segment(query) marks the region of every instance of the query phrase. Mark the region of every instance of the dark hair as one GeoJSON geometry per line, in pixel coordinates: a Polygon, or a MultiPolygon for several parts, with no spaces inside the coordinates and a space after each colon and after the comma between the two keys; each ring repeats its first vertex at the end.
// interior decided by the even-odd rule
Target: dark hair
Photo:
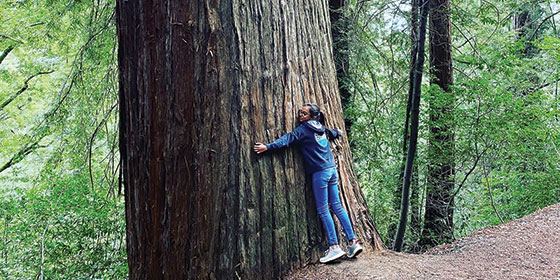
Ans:
{"type": "Polygon", "coordinates": [[[318,121],[323,125],[325,125],[325,118],[324,114],[316,104],[310,103],[304,103],[303,107],[304,106],[309,107],[311,117],[316,119],[318,121]]]}

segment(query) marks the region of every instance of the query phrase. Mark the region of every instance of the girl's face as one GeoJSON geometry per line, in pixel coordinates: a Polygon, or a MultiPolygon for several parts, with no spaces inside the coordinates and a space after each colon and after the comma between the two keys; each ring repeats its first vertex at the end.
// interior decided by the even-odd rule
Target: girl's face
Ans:
{"type": "Polygon", "coordinates": [[[299,122],[303,122],[312,119],[311,116],[310,111],[308,106],[304,106],[299,110],[298,111],[298,118],[299,122]]]}

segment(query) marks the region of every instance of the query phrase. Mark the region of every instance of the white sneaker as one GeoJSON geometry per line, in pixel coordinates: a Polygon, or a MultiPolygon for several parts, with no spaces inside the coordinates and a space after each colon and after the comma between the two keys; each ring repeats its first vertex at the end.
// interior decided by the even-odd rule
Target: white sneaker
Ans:
{"type": "Polygon", "coordinates": [[[325,257],[319,259],[321,263],[327,263],[335,260],[345,255],[344,251],[340,248],[332,249],[330,248],[326,253],[325,257]]]}
{"type": "Polygon", "coordinates": [[[348,249],[347,256],[348,258],[352,258],[356,256],[361,253],[363,249],[361,245],[359,244],[357,240],[355,240],[353,241],[351,247],[350,245],[348,249]]]}

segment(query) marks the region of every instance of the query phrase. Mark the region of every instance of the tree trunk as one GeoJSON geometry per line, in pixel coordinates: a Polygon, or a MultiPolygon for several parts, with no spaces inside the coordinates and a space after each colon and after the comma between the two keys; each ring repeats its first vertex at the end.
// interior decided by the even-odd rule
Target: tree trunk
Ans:
{"type": "Polygon", "coordinates": [[[408,149],[404,173],[399,223],[393,247],[395,251],[400,252],[402,247],[407,222],[409,199],[409,194],[412,176],[414,159],[416,152],[418,132],[419,122],[419,108],[421,92],[421,85],[424,60],[425,37],[426,31],[426,24],[429,10],[430,0],[423,0],[421,6],[420,20],[419,23],[416,58],[414,60],[413,82],[412,85],[413,91],[410,109],[411,114],[410,137],[410,144],[408,149]]]}
{"type": "MultiPolygon", "coordinates": [[[[347,84],[349,65],[349,41],[348,34],[350,30],[350,24],[349,19],[345,14],[345,9],[347,4],[347,0],[329,0],[329,11],[331,23],[331,31],[333,40],[333,53],[334,61],[341,100],[342,107],[345,112],[348,109],[351,103],[351,93],[346,85],[347,84]]],[[[344,114],[344,119],[346,131],[348,136],[350,135],[354,117],[344,114]]]]}
{"type": "MultiPolygon", "coordinates": [[[[421,231],[420,217],[418,209],[420,204],[419,201],[420,200],[418,191],[419,185],[417,164],[413,162],[413,166],[411,172],[412,180],[410,184],[411,193],[410,198],[410,216],[411,220],[410,224],[411,234],[416,241],[421,231]]],[[[419,11],[419,0],[411,0],[411,25],[412,31],[410,35],[411,45],[416,46],[417,35],[419,11]]],[[[415,46],[411,51],[411,55],[413,58],[412,65],[416,63],[418,50],[415,46]]],[[[410,113],[410,109],[407,104],[407,118],[406,125],[408,129],[408,121],[410,113]]],[[[409,82],[409,92],[410,100],[412,97],[412,84],[409,82]]],[[[403,159],[406,154],[406,144],[403,144],[403,159]]],[[[403,138],[408,140],[408,131],[406,128],[403,138]]],[[[414,74],[409,72],[409,79],[414,79],[414,74]]],[[[405,161],[403,161],[402,176],[404,176],[404,171],[405,161]]],[[[422,55],[426,54],[423,50],[422,55]]],[[[422,32],[426,32],[425,28],[422,32]]]]}
{"type": "Polygon", "coordinates": [[[409,244],[407,251],[412,252],[418,252],[419,248],[417,243],[421,236],[422,228],[421,219],[422,197],[419,188],[420,188],[419,183],[417,164],[414,164],[412,172],[412,179],[410,189],[410,226],[409,224],[411,238],[414,243],[409,244]]]}
{"type": "MultiPolygon", "coordinates": [[[[278,277],[288,270],[316,262],[327,245],[320,220],[317,215],[310,186],[306,184],[301,155],[293,148],[258,157],[251,149],[255,141],[270,141],[296,127],[296,112],[303,102],[316,102],[325,111],[329,127],[345,128],[333,61],[327,3],[323,1],[253,1],[249,3],[237,1],[134,1],[118,0],[117,5],[117,22],[119,45],[120,93],[120,142],[126,203],[127,249],[131,279],[269,279],[278,277]]],[[[341,196],[359,237],[370,250],[383,248],[354,173],[347,138],[333,142],[334,155],[339,168],[341,196]]]]}
{"type": "Polygon", "coordinates": [[[526,37],[527,33],[529,18],[529,11],[525,9],[526,10],[521,10],[518,12],[514,14],[514,29],[517,33],[518,40],[519,39],[526,37]]]}
{"type": "MultiPolygon", "coordinates": [[[[535,57],[539,51],[531,41],[535,39],[539,39],[541,32],[539,32],[535,25],[536,17],[543,14],[539,12],[540,6],[536,3],[526,3],[519,8],[519,10],[513,15],[514,29],[517,34],[517,44],[523,44],[523,48],[519,49],[518,53],[522,59],[530,59],[535,57]]],[[[536,86],[540,84],[540,77],[533,71],[525,71],[523,78],[526,81],[536,86]]],[[[532,87],[527,88],[522,87],[511,89],[518,92],[519,92],[521,96],[525,96],[533,92],[532,87]]]]}
{"type": "MultiPolygon", "coordinates": [[[[402,163],[400,169],[399,182],[403,182],[407,158],[410,123],[410,114],[412,105],[414,86],[414,76],[416,69],[416,64],[418,49],[417,35],[419,22],[419,5],[418,0],[411,0],[410,31],[411,52],[410,57],[411,57],[409,69],[409,83],[407,103],[404,128],[403,130],[402,151],[402,163]]],[[[401,210],[402,196],[402,184],[398,184],[393,196],[393,205],[395,212],[399,212],[401,210]]],[[[416,201],[415,195],[417,195],[417,180],[414,178],[417,177],[416,170],[413,165],[412,175],[413,177],[411,184],[411,188],[412,192],[411,197],[411,202],[416,201]]],[[[397,227],[397,220],[389,225],[388,235],[391,237],[395,236],[397,227]]],[[[415,214],[413,209],[411,216],[415,214]]]]}
{"type": "Polygon", "coordinates": [[[450,20],[449,11],[450,7],[449,0],[433,0],[430,12],[430,50],[431,84],[438,85],[440,90],[432,97],[430,104],[430,135],[428,151],[428,184],[426,198],[426,206],[424,227],[420,244],[427,247],[453,240],[453,214],[454,206],[452,194],[454,186],[454,153],[453,114],[454,98],[450,87],[453,83],[452,70],[451,43],[450,20]]]}
{"type": "Polygon", "coordinates": [[[529,42],[528,34],[528,30],[532,27],[530,25],[531,20],[529,8],[527,7],[521,9],[516,13],[515,13],[513,17],[514,23],[514,29],[517,34],[517,40],[522,40],[524,47],[518,52],[524,57],[530,57],[534,52],[533,46],[531,42],[529,42]]]}

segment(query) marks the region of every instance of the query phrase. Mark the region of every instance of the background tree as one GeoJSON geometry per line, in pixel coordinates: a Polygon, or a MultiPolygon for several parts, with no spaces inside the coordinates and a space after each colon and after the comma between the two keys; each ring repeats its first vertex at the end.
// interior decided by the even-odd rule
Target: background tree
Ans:
{"type": "MultiPolygon", "coordinates": [[[[326,245],[310,190],[305,183],[300,155],[292,149],[258,158],[251,148],[255,141],[270,141],[295,127],[297,110],[304,101],[318,103],[326,113],[329,127],[344,127],[329,33],[328,7],[321,1],[274,3],[267,1],[222,3],[171,1],[119,1],[117,22],[119,41],[121,150],[126,203],[128,257],[131,278],[226,278],[234,275],[249,279],[279,277],[282,272],[316,261],[326,245]]],[[[359,238],[371,249],[381,249],[382,245],[355,177],[347,139],[334,143],[335,157],[339,167],[341,195],[359,238]]]]}
{"type": "Polygon", "coordinates": [[[425,208],[424,226],[420,246],[433,246],[453,239],[453,217],[454,207],[452,193],[454,189],[455,162],[454,153],[454,114],[453,110],[455,97],[451,87],[453,83],[453,74],[451,50],[451,36],[450,7],[449,0],[435,0],[431,2],[429,31],[430,61],[430,82],[433,86],[429,99],[430,131],[427,159],[428,159],[428,172],[425,208]]]}
{"type": "Polygon", "coordinates": [[[333,46],[333,57],[336,70],[338,85],[343,111],[345,112],[344,117],[346,132],[349,137],[354,116],[351,112],[351,100],[352,96],[350,91],[349,70],[350,55],[349,50],[349,36],[351,20],[348,16],[348,0],[329,0],[329,11],[331,26],[331,30],[333,46]]]}
{"type": "MultiPolygon", "coordinates": [[[[421,11],[419,21],[418,37],[416,51],[416,57],[411,59],[414,61],[413,75],[414,79],[412,84],[413,90],[410,107],[407,106],[407,114],[410,110],[410,118],[411,122],[410,129],[410,140],[404,173],[399,224],[393,248],[399,252],[401,251],[407,222],[409,198],[410,193],[412,174],[417,144],[419,121],[419,113],[421,90],[421,85],[424,61],[424,51],[426,31],[427,20],[430,4],[430,0],[424,0],[419,4],[421,11]]],[[[408,123],[408,117],[406,123],[408,123]]]]}
{"type": "MultiPolygon", "coordinates": [[[[417,40],[418,36],[419,14],[419,5],[417,0],[411,0],[411,9],[409,17],[410,27],[410,66],[409,74],[408,97],[406,107],[406,114],[405,116],[402,143],[402,162],[401,171],[399,177],[399,182],[403,182],[407,159],[410,134],[410,124],[412,104],[413,99],[415,66],[418,55],[418,45],[417,40]]],[[[410,191],[410,228],[412,236],[419,236],[421,232],[420,202],[419,197],[418,172],[414,170],[419,166],[413,162],[411,174],[410,191]]],[[[395,211],[401,211],[402,195],[402,184],[397,184],[396,192],[393,197],[395,211]]],[[[397,225],[395,221],[389,228],[388,234],[390,238],[396,234],[397,225]]],[[[402,218],[403,217],[399,217],[399,223],[402,218]]]]}

